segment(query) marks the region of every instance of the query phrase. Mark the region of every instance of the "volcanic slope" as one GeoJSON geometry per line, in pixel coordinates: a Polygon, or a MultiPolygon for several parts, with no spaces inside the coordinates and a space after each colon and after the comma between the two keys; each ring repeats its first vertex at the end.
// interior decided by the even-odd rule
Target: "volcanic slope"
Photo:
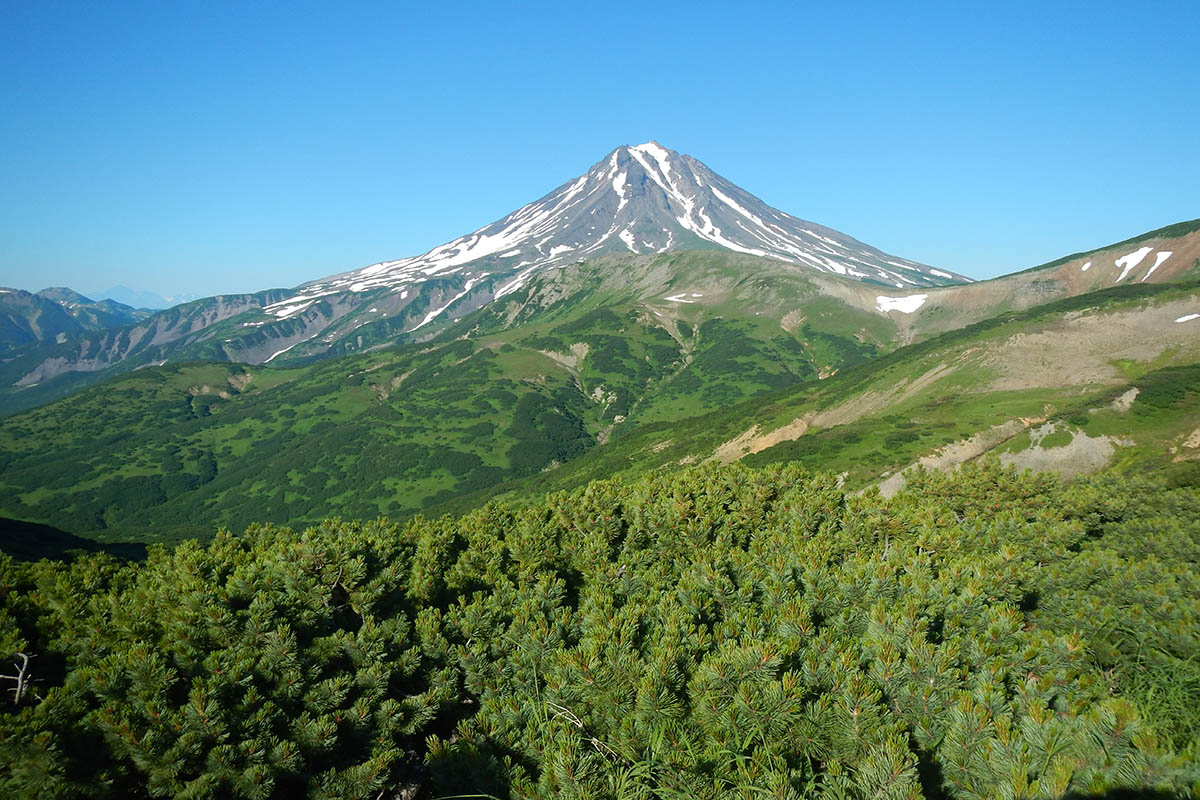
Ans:
{"type": "Polygon", "coordinates": [[[67,336],[64,341],[30,345],[8,353],[0,372],[0,412],[32,407],[99,380],[149,364],[198,360],[283,364],[351,353],[406,341],[427,341],[460,317],[518,292],[540,274],[608,254],[646,255],[691,250],[711,250],[757,257],[767,264],[781,262],[815,275],[839,276],[898,289],[913,289],[969,281],[966,277],[887,254],[836,231],[780,212],[691,158],[652,143],[617,148],[582,175],[498,221],[416,257],[384,262],[287,289],[197,300],[154,315],[131,326],[101,334],[67,336]]]}

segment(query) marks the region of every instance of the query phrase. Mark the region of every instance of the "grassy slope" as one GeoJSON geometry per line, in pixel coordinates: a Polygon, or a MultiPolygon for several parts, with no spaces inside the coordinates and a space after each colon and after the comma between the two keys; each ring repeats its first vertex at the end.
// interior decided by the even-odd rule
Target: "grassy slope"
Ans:
{"type": "Polygon", "coordinates": [[[1200,232],[1200,218],[1188,221],[1183,221],[1142,233],[1116,243],[1100,248],[1071,254],[1037,266],[1032,267],[1017,274],[1021,274],[1046,270],[1080,259],[1093,254],[1113,249],[1117,249],[1152,240],[1171,240],[1200,232]]]}
{"type": "MultiPolygon", "coordinates": [[[[1062,326],[1083,320],[1105,324],[1121,315],[1191,303],[1200,310],[1200,282],[1175,285],[1143,285],[1120,287],[1002,316],[901,349],[847,370],[831,379],[784,389],[702,417],[646,426],[614,441],[557,470],[493,489],[487,495],[532,499],[549,490],[575,487],[604,476],[630,475],[710,457],[718,447],[757,427],[757,434],[767,434],[805,417],[812,421],[808,433],[748,455],[747,464],[797,460],[815,468],[844,472],[849,486],[862,486],[939,448],[1012,419],[1058,418],[1093,435],[1106,434],[1131,437],[1137,446],[1119,449],[1117,463],[1131,470],[1146,470],[1170,464],[1171,448],[1200,424],[1200,394],[1170,390],[1168,400],[1148,402],[1144,395],[1128,415],[1106,409],[1091,415],[1088,410],[1103,407],[1130,388],[1160,383],[1179,389],[1190,375],[1172,368],[1200,362],[1200,335],[1168,322],[1164,336],[1175,335],[1180,342],[1151,343],[1154,358],[1122,359],[1103,342],[1081,336],[1075,360],[1112,361],[1110,375],[1074,374],[1063,368],[1059,384],[1009,388],[996,378],[999,365],[990,357],[1002,343],[1026,342],[1036,354],[1038,343],[1031,335],[1064,336],[1062,326]],[[922,375],[935,378],[910,394],[905,391],[922,375]]],[[[465,509],[485,499],[481,494],[443,507],[450,512],[465,509]]],[[[1011,347],[1018,358],[1032,354],[1011,347]]]]}

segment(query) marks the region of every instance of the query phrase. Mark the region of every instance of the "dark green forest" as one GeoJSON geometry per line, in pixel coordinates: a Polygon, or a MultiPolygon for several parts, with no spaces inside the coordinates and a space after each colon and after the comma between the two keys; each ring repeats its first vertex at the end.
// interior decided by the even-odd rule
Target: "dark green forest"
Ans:
{"type": "Polygon", "coordinates": [[[155,544],[143,562],[83,553],[70,562],[20,562],[0,554],[0,629],[4,696],[0,701],[0,794],[16,798],[236,797],[241,798],[1088,798],[1200,796],[1200,490],[1102,474],[1069,484],[985,462],[950,475],[918,472],[895,498],[844,493],[834,478],[793,465],[705,467],[595,483],[520,508],[493,503],[459,518],[324,523],[299,531],[264,524],[167,549],[155,544]]]}

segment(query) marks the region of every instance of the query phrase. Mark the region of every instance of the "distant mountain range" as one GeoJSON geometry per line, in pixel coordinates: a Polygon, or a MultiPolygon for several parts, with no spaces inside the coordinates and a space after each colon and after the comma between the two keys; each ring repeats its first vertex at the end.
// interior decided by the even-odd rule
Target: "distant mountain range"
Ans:
{"type": "Polygon", "coordinates": [[[137,321],[109,316],[87,328],[58,302],[14,290],[0,296],[0,308],[10,309],[9,339],[0,345],[0,414],[32,407],[109,378],[147,365],[198,361],[280,365],[341,356],[401,343],[428,341],[460,326],[459,320],[485,307],[513,325],[547,304],[564,301],[581,285],[576,274],[648,303],[660,301],[665,309],[695,306],[716,310],[720,298],[737,298],[740,314],[759,304],[758,314],[791,326],[795,320],[809,320],[813,298],[826,297],[862,310],[874,323],[859,328],[885,332],[858,338],[884,350],[1000,313],[1116,285],[1176,280],[1192,273],[1200,251],[1200,220],[1170,226],[994,280],[902,289],[764,256],[717,249],[638,254],[622,248],[578,262],[553,263],[554,257],[530,274],[480,277],[466,271],[481,268],[475,261],[437,273],[445,264],[425,266],[429,274],[406,267],[375,273],[386,285],[363,287],[338,277],[304,287],[204,298],[154,313],[125,309],[137,321]],[[709,260],[683,257],[706,252],[725,259],[726,266],[714,273],[709,260]],[[689,263],[701,271],[689,278],[689,263]]]}
{"type": "Polygon", "coordinates": [[[0,354],[27,344],[46,342],[63,343],[74,337],[135,324],[151,315],[150,311],[136,308],[108,299],[96,301],[66,287],[52,287],[34,293],[12,288],[0,288],[0,354]]]}

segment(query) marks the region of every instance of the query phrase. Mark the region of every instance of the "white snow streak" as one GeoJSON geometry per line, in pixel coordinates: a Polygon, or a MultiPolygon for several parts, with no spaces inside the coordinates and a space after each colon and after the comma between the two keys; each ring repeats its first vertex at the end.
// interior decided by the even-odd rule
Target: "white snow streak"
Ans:
{"type": "Polygon", "coordinates": [[[276,352],[266,359],[263,363],[268,363],[278,356],[286,352],[302,342],[297,342],[276,352]]]}
{"type": "Polygon", "coordinates": [[[1173,251],[1161,251],[1157,253],[1156,252],[1155,261],[1153,265],[1141,280],[1144,281],[1148,279],[1158,267],[1168,259],[1173,253],[1173,251]]]}
{"type": "Polygon", "coordinates": [[[285,306],[281,308],[270,310],[268,312],[280,319],[285,319],[295,315],[301,313],[315,302],[315,299],[306,301],[285,306]]]}
{"type": "Polygon", "coordinates": [[[759,218],[744,208],[734,200],[720,191],[714,186],[709,186],[712,192],[721,201],[752,221],[765,228],[768,226],[759,218]]]}
{"type": "Polygon", "coordinates": [[[541,264],[534,264],[518,274],[514,279],[500,288],[496,293],[494,299],[499,299],[522,288],[527,282],[532,272],[538,268],[541,264]]]}
{"type": "Polygon", "coordinates": [[[1092,265],[1092,263],[1093,262],[1089,261],[1087,262],[1081,266],[1081,272],[1086,272],[1092,265]]]}
{"type": "Polygon", "coordinates": [[[645,153],[652,154],[657,159],[664,160],[668,157],[669,152],[656,142],[652,140],[642,144],[634,146],[630,149],[645,153]]]}
{"type": "Polygon", "coordinates": [[[1115,265],[1124,269],[1114,283],[1118,283],[1126,277],[1130,271],[1136,267],[1154,248],[1147,246],[1139,249],[1120,258],[1115,261],[1115,265]]]}
{"type": "Polygon", "coordinates": [[[627,202],[624,191],[626,183],[627,173],[623,172],[613,178],[612,184],[614,192],[618,195],[619,201],[617,209],[618,213],[627,202]]]}
{"type": "Polygon", "coordinates": [[[1174,320],[1174,322],[1179,323],[1185,322],[1200,318],[1200,313],[1195,313],[1183,316],[1174,320]]]}
{"type": "Polygon", "coordinates": [[[630,230],[626,229],[620,232],[619,237],[625,243],[629,250],[635,253],[639,252],[635,246],[635,238],[633,233],[630,230]]]}
{"type": "Polygon", "coordinates": [[[410,333],[417,330],[430,322],[455,302],[467,294],[479,279],[472,278],[466,282],[464,290],[452,298],[444,305],[428,313],[422,322],[408,331],[410,333]]]}

